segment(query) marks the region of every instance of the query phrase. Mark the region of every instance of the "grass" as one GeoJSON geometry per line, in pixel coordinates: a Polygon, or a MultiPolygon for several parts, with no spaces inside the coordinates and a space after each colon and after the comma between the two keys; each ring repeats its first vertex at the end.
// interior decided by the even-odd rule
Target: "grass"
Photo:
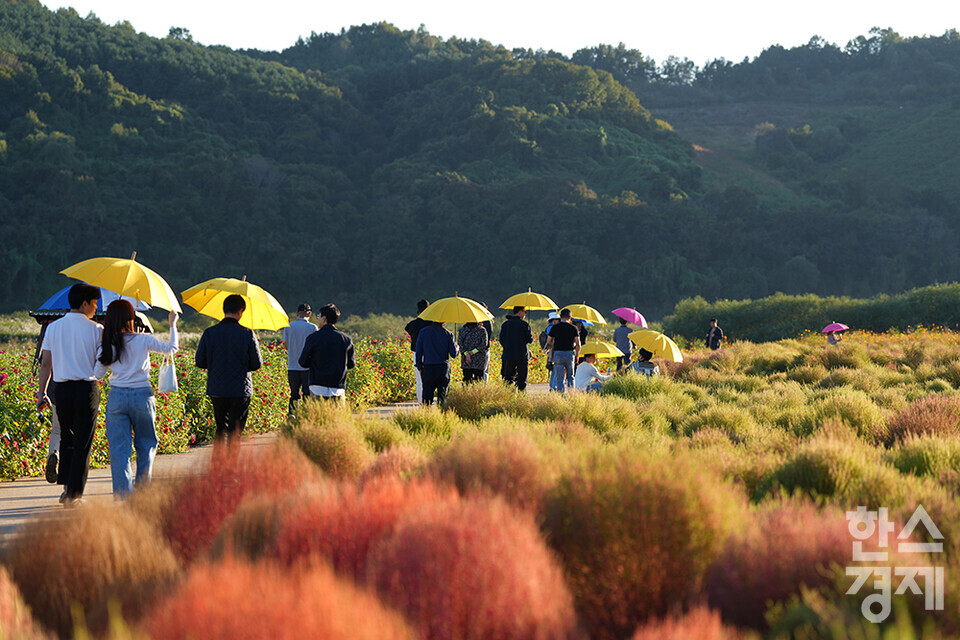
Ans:
{"type": "MultiPolygon", "coordinates": [[[[262,635],[266,625],[286,625],[306,636],[342,637],[307,612],[302,616],[315,630],[300,626],[298,598],[331,598],[344,608],[342,620],[367,634],[363,612],[380,621],[383,637],[583,638],[734,637],[816,629],[836,638],[845,624],[857,629],[860,599],[846,596],[841,568],[850,561],[850,539],[843,513],[860,507],[888,507],[893,521],[903,524],[921,502],[944,534],[945,552],[932,560],[948,569],[946,610],[925,612],[920,596],[897,596],[907,609],[863,638],[911,630],[923,638],[923,623],[947,638],[960,633],[960,606],[951,572],[960,571],[960,341],[950,332],[919,331],[883,334],[849,333],[841,349],[828,350],[819,336],[763,344],[733,343],[719,354],[693,349],[682,363],[662,363],[660,377],[617,376],[600,394],[522,394],[497,382],[452,387],[447,409],[414,409],[383,420],[321,404],[309,405],[283,427],[278,445],[244,451],[221,450],[196,474],[156,482],[101,518],[96,510],[68,514],[86,539],[64,545],[57,520],[31,523],[33,545],[7,545],[0,559],[16,589],[0,586],[0,615],[66,636],[75,628],[69,601],[78,600],[91,633],[154,632],[162,616],[180,616],[170,637],[218,637],[219,628],[262,635]],[[137,543],[165,551],[171,572],[129,564],[137,543]],[[89,600],[74,583],[57,582],[49,559],[58,555],[91,586],[89,600]],[[233,579],[261,596],[262,603],[237,593],[226,608],[213,583],[233,579]],[[249,623],[240,631],[220,608],[249,623]],[[118,611],[111,617],[108,602],[117,594],[118,611]]],[[[7,413],[7,433],[22,419],[7,413]]],[[[5,361],[19,368],[19,354],[5,361]]]]}

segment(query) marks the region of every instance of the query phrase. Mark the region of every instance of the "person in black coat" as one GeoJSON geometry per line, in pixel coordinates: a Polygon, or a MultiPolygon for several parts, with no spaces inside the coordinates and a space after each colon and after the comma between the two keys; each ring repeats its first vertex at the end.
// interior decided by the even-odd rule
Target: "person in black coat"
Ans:
{"type": "Polygon", "coordinates": [[[213,406],[216,429],[216,440],[220,442],[228,438],[239,438],[245,426],[253,390],[251,372],[260,369],[263,363],[256,334],[251,330],[240,325],[239,321],[246,309],[246,304],[242,296],[235,294],[225,297],[223,304],[224,319],[204,331],[198,344],[195,359],[196,367],[207,370],[207,393],[213,406]]]}
{"type": "Polygon", "coordinates": [[[508,315],[500,330],[499,338],[502,348],[502,361],[501,374],[504,380],[511,384],[515,384],[520,391],[525,390],[528,374],[529,352],[528,345],[533,342],[533,336],[529,325],[525,320],[526,311],[524,306],[518,306],[513,308],[513,315],[508,315]]]}
{"type": "Polygon", "coordinates": [[[309,388],[311,395],[330,400],[344,401],[347,370],[355,367],[355,352],[351,337],[334,327],[341,314],[335,304],[327,304],[320,309],[318,315],[318,330],[307,337],[299,359],[299,365],[309,370],[309,388]]]}
{"type": "MultiPolygon", "coordinates": [[[[417,316],[405,326],[405,331],[410,337],[410,348],[412,352],[415,352],[416,345],[419,332],[431,323],[420,318],[419,315],[429,306],[430,302],[426,299],[420,299],[417,304],[417,316]]],[[[419,404],[422,400],[423,386],[421,370],[414,365],[416,399],[419,404]]]]}

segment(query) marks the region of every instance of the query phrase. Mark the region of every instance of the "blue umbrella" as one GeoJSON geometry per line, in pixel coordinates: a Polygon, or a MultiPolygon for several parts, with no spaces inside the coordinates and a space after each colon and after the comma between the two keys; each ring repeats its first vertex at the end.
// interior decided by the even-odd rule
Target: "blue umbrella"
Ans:
{"type": "MultiPolygon", "coordinates": [[[[106,307],[112,302],[118,299],[123,299],[129,301],[137,311],[146,311],[151,309],[151,306],[144,302],[139,302],[134,298],[126,296],[121,296],[114,292],[100,287],[101,295],[98,301],[98,311],[105,311],[106,307]]],[[[69,310],[68,292],[73,285],[70,285],[60,290],[54,294],[37,309],[39,310],[69,310]]]]}
{"type": "Polygon", "coordinates": [[[581,318],[573,318],[574,321],[579,321],[586,327],[590,327],[594,326],[594,323],[588,320],[581,318]]]}

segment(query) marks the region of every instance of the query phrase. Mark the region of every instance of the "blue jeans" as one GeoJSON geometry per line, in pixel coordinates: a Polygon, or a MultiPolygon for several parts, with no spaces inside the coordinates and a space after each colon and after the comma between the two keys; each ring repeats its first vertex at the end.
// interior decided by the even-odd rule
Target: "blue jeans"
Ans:
{"type": "Polygon", "coordinates": [[[554,367],[551,377],[550,386],[553,391],[564,392],[564,387],[569,388],[573,387],[574,381],[574,369],[575,351],[554,351],[553,357],[554,367]],[[563,381],[566,376],[566,382],[563,381]]]}
{"type": "Polygon", "coordinates": [[[137,459],[136,484],[149,482],[152,475],[152,467],[158,443],[155,427],[156,406],[152,387],[132,388],[112,387],[109,392],[106,408],[105,425],[109,448],[113,491],[115,497],[123,497],[133,492],[134,480],[131,459],[132,448],[136,449],[137,459]]]}

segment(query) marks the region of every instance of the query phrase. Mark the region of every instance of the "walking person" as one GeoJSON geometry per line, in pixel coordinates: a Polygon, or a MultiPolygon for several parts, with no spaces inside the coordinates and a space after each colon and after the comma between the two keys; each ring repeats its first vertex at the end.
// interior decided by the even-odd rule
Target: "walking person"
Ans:
{"type": "Polygon", "coordinates": [[[533,336],[529,324],[525,321],[526,309],[522,306],[515,306],[513,310],[513,315],[508,315],[500,329],[499,338],[502,348],[502,357],[501,376],[508,384],[514,384],[521,391],[525,390],[528,375],[529,357],[529,346],[533,341],[533,336]]]}
{"type": "MultiPolygon", "coordinates": [[[[486,362],[483,371],[482,380],[485,382],[489,380],[489,346],[493,339],[493,326],[491,320],[485,320],[480,323],[487,333],[488,347],[486,362]]],[[[481,301],[480,303],[483,308],[489,312],[489,308],[487,304],[481,301]]]]}
{"type": "Polygon", "coordinates": [[[458,349],[451,332],[444,328],[443,323],[431,322],[419,332],[415,352],[415,365],[421,372],[423,383],[422,405],[431,405],[435,394],[439,405],[445,405],[451,377],[449,359],[458,356],[458,349]]]}
{"type": "Polygon", "coordinates": [[[718,326],[718,322],[717,318],[711,318],[707,334],[705,338],[706,346],[712,350],[719,350],[724,336],[722,329],[718,326]]]}
{"type": "MultiPolygon", "coordinates": [[[[405,331],[410,337],[410,346],[411,352],[415,352],[419,332],[431,323],[418,317],[429,306],[430,302],[426,299],[420,299],[417,304],[417,316],[405,326],[405,331]]],[[[423,386],[422,377],[420,369],[414,366],[416,401],[420,404],[422,398],[423,390],[423,386]]],[[[414,355],[414,365],[417,363],[414,355]]]]}
{"type": "Polygon", "coordinates": [[[308,336],[317,331],[317,326],[309,321],[312,313],[311,305],[303,303],[298,306],[297,319],[283,329],[282,340],[287,348],[287,359],[288,381],[290,388],[290,395],[288,415],[293,416],[297,404],[301,399],[309,396],[309,370],[298,363],[305,342],[308,336]]]}
{"type": "Polygon", "coordinates": [[[206,390],[213,406],[216,431],[215,438],[218,443],[230,440],[239,440],[247,420],[253,389],[251,372],[261,369],[263,362],[256,333],[240,325],[239,321],[246,309],[246,303],[241,295],[232,294],[223,299],[223,320],[203,332],[196,350],[195,363],[198,368],[207,370],[207,381],[206,390]]]}
{"type": "Polygon", "coordinates": [[[483,380],[488,363],[489,343],[489,337],[485,327],[480,323],[472,322],[463,324],[458,333],[458,345],[461,355],[461,364],[463,372],[463,380],[465,384],[483,380]]]}
{"type": "Polygon", "coordinates": [[[550,384],[551,389],[558,392],[564,392],[566,388],[574,387],[574,364],[579,357],[581,345],[579,332],[576,326],[571,322],[571,313],[569,309],[565,308],[560,311],[560,322],[550,330],[547,340],[547,348],[552,349],[553,369],[550,384]]]}
{"type": "Polygon", "coordinates": [[[355,350],[351,338],[335,326],[340,317],[340,310],[332,302],[320,308],[318,315],[318,330],[307,337],[298,363],[309,370],[310,385],[309,390],[312,396],[341,403],[345,403],[345,387],[347,370],[355,367],[355,350]]]}
{"type": "Polygon", "coordinates": [[[92,319],[96,311],[100,292],[99,288],[84,284],[76,284],[68,291],[68,299],[71,311],[47,327],[42,346],[38,388],[36,395],[38,409],[52,404],[46,393],[51,377],[56,384],[55,404],[60,427],[60,454],[57,483],[66,487],[59,500],[66,507],[73,507],[83,503],[83,495],[87,478],[90,454],[100,402],[100,390],[94,371],[103,328],[92,319]]]}
{"type": "Polygon", "coordinates": [[[624,356],[618,356],[616,366],[618,371],[626,368],[630,363],[633,344],[629,337],[631,331],[627,324],[628,320],[620,319],[620,326],[614,332],[614,337],[615,345],[620,351],[624,353],[624,356]]]}
{"type": "Polygon", "coordinates": [[[110,389],[106,405],[105,427],[109,447],[113,493],[115,498],[123,498],[132,493],[135,485],[141,488],[150,481],[158,442],[155,423],[156,415],[156,403],[149,376],[151,365],[149,353],[174,354],[178,349],[177,320],[178,314],[174,311],[169,312],[170,334],[169,343],[161,341],[148,334],[136,331],[134,307],[129,301],[118,299],[110,303],[107,309],[95,371],[96,378],[103,378],[110,369],[110,389]],[[131,462],[131,452],[136,449],[137,467],[135,478],[131,462]]]}

